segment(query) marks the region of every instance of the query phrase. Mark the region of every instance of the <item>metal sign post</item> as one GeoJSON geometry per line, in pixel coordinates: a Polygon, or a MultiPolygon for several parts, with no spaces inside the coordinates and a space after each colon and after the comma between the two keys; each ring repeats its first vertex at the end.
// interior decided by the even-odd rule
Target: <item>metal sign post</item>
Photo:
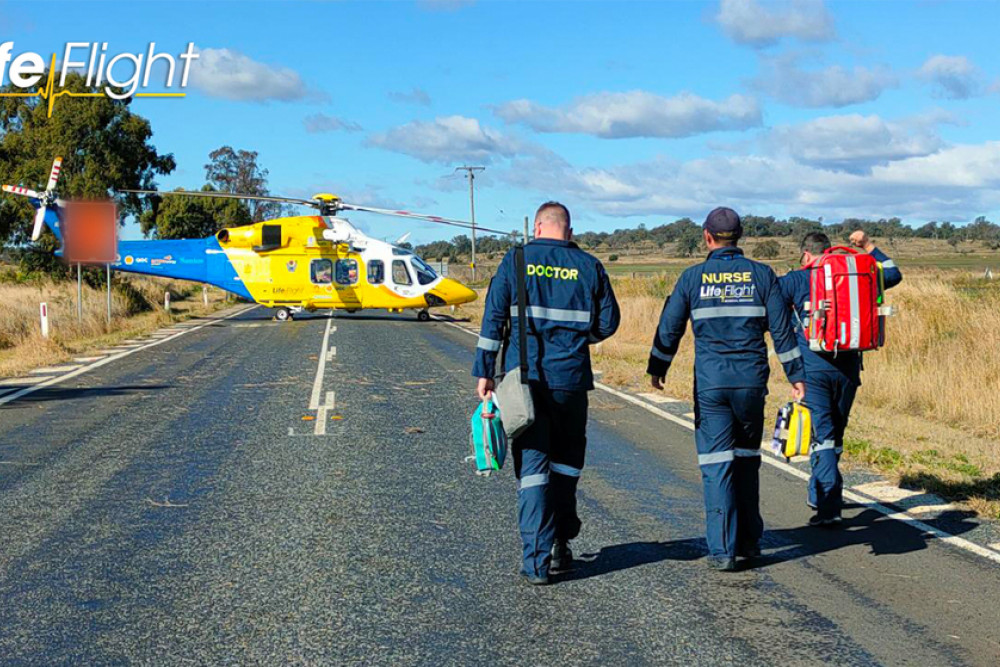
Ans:
{"type": "Polygon", "coordinates": [[[110,264],[106,264],[107,278],[107,321],[108,329],[110,330],[112,322],[112,276],[110,264]]]}
{"type": "Polygon", "coordinates": [[[77,307],[78,321],[82,322],[83,317],[82,316],[83,312],[82,305],[82,271],[81,264],[77,263],[77,280],[78,284],[77,297],[77,307]]]}

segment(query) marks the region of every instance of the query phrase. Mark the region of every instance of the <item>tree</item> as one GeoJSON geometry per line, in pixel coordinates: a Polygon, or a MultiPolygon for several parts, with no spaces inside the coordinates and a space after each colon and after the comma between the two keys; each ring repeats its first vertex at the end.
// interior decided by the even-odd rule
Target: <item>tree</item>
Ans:
{"type": "MultiPolygon", "coordinates": [[[[224,192],[261,196],[270,195],[267,185],[268,170],[261,168],[257,162],[258,151],[235,150],[229,146],[223,146],[209,154],[210,162],[205,165],[206,179],[215,189],[224,192]]],[[[282,208],[278,202],[247,200],[247,204],[253,223],[280,216],[282,208]]]]}
{"type": "MultiPolygon", "coordinates": [[[[216,199],[182,196],[167,196],[140,217],[140,226],[143,234],[160,239],[173,239],[200,238],[213,235],[223,228],[249,224],[253,221],[248,207],[244,201],[232,199],[216,199]]],[[[215,191],[209,184],[202,188],[203,191],[215,191]]]]}
{"type": "Polygon", "coordinates": [[[757,244],[752,251],[752,256],[756,258],[765,259],[774,259],[780,256],[781,246],[779,242],[773,239],[768,239],[757,244]]]}
{"type": "Polygon", "coordinates": [[[677,242],[677,251],[680,256],[687,257],[693,255],[700,248],[702,237],[698,232],[689,230],[685,232],[677,242]]]}
{"type": "MultiPolygon", "coordinates": [[[[159,153],[151,143],[152,131],[149,121],[130,110],[131,99],[115,100],[107,97],[79,98],[65,96],[59,98],[51,118],[48,117],[47,101],[37,97],[19,98],[0,98],[0,182],[22,184],[33,189],[44,189],[54,156],[64,157],[58,188],[63,198],[106,198],[123,189],[154,189],[156,175],[168,174],[176,168],[173,155],[159,153]]],[[[0,244],[20,245],[28,240],[35,211],[26,198],[2,196],[0,200],[0,244]]],[[[121,220],[130,215],[141,215],[143,201],[137,195],[116,195],[121,220]]],[[[72,73],[67,76],[65,89],[74,92],[96,92],[97,88],[88,88],[82,76],[72,73]]],[[[46,234],[40,249],[55,249],[55,239],[46,234]]],[[[50,268],[61,266],[49,251],[50,268]]],[[[4,92],[24,92],[9,85],[0,89],[4,92]]]]}

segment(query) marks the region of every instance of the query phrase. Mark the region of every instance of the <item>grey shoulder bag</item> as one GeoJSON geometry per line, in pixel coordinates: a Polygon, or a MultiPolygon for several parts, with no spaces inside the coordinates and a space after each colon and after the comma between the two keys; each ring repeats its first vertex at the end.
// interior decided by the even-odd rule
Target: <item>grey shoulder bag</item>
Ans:
{"type": "Polygon", "coordinates": [[[501,370],[504,374],[497,385],[495,392],[495,399],[500,409],[504,429],[509,438],[514,439],[533,424],[535,416],[533,401],[528,380],[526,293],[525,283],[526,269],[525,255],[523,246],[516,246],[514,250],[517,287],[517,299],[519,355],[519,366],[508,373],[504,371],[506,364],[506,353],[509,346],[512,325],[508,327],[501,358],[501,370]]]}

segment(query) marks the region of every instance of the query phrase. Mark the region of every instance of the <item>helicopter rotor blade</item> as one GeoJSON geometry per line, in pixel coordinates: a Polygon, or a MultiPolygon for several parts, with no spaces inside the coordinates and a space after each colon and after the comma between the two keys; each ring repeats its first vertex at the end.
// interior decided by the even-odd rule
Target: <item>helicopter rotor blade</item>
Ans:
{"type": "Polygon", "coordinates": [[[41,199],[42,194],[20,186],[2,185],[2,191],[37,199],[41,199]]]}
{"type": "Polygon", "coordinates": [[[34,224],[31,237],[32,241],[37,241],[40,237],[44,228],[44,221],[48,208],[46,205],[42,205],[36,210],[36,214],[34,220],[34,224]]]}
{"type": "Polygon", "coordinates": [[[374,213],[384,215],[425,220],[439,224],[458,227],[466,229],[471,229],[475,228],[478,231],[503,235],[509,235],[513,232],[493,229],[477,225],[473,226],[470,222],[411,212],[408,211],[385,209],[344,203],[340,203],[340,209],[351,210],[374,213]]]}
{"type": "Polygon", "coordinates": [[[180,190],[166,191],[122,189],[117,192],[146,195],[169,196],[191,196],[224,199],[236,199],[277,202],[308,206],[318,208],[320,203],[312,200],[282,197],[256,195],[211,191],[192,191],[180,190]]]}
{"type": "Polygon", "coordinates": [[[61,157],[56,157],[53,163],[48,182],[45,191],[50,193],[54,190],[60,175],[63,158],[61,157]]]}

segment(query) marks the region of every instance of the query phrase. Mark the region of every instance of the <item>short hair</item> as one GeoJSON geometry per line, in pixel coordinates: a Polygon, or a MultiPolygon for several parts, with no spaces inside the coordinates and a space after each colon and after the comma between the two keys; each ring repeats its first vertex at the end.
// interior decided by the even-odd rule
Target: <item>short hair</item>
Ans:
{"type": "Polygon", "coordinates": [[[707,234],[711,237],[714,243],[721,247],[737,247],[739,238],[734,238],[724,239],[717,236],[706,230],[705,230],[707,234]]]}
{"type": "Polygon", "coordinates": [[[800,244],[800,250],[803,252],[808,252],[814,255],[821,255],[832,246],[830,239],[825,233],[819,232],[810,232],[804,236],[800,244]]]}
{"type": "Polygon", "coordinates": [[[564,205],[555,201],[548,201],[544,203],[537,209],[535,217],[536,220],[544,213],[551,210],[558,211],[557,216],[564,219],[567,228],[571,226],[571,217],[568,208],[564,205]]]}

